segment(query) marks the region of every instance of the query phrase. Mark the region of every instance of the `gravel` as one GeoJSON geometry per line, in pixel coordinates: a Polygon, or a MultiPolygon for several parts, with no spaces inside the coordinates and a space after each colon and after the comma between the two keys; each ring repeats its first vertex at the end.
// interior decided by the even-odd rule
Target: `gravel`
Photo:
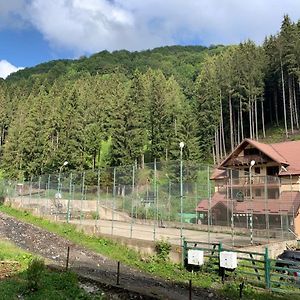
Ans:
{"type": "MultiPolygon", "coordinates": [[[[187,285],[176,284],[150,275],[133,268],[121,264],[120,275],[120,285],[116,285],[116,278],[117,262],[99,254],[97,254],[62,237],[30,224],[18,220],[1,212],[0,213],[0,238],[9,240],[21,248],[35,254],[44,257],[48,264],[64,267],[66,263],[67,247],[70,246],[70,255],[69,268],[89,283],[83,283],[87,288],[92,285],[95,290],[97,287],[97,283],[103,286],[109,287],[110,290],[115,292],[115,295],[111,294],[110,299],[172,299],[177,300],[188,299],[189,293],[187,285]]],[[[211,291],[204,289],[193,288],[193,299],[197,299],[202,300],[212,298],[217,300],[222,298],[218,297],[211,291]]]]}

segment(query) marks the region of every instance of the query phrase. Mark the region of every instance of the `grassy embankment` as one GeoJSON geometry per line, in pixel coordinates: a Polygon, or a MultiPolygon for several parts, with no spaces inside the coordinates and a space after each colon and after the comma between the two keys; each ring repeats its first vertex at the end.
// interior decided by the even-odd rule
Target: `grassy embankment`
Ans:
{"type": "Polygon", "coordinates": [[[90,296],[82,289],[79,286],[76,274],[69,272],[57,272],[49,270],[43,266],[43,264],[34,269],[29,272],[28,267],[35,258],[33,255],[18,248],[6,241],[0,240],[0,258],[1,262],[0,267],[0,299],[4,300],[21,299],[30,300],[45,299],[49,300],[78,299],[104,299],[99,291],[98,295],[90,296]],[[36,285],[33,281],[38,277],[38,283],[36,288],[32,287],[36,285]]]}
{"type": "Polygon", "coordinates": [[[292,134],[289,129],[289,135],[287,138],[285,134],[284,125],[282,124],[279,125],[281,126],[276,126],[270,127],[266,129],[266,137],[264,138],[261,137],[259,140],[260,142],[269,144],[270,143],[278,143],[286,141],[293,141],[300,140],[300,131],[296,129],[295,129],[293,134],[292,134]]]}
{"type": "MultiPolygon", "coordinates": [[[[36,217],[25,211],[21,211],[5,206],[0,206],[0,211],[15,217],[20,220],[33,224],[68,239],[89,249],[121,262],[152,274],[157,275],[165,279],[177,282],[186,283],[191,278],[194,286],[206,288],[213,288],[220,294],[225,295],[232,299],[238,299],[238,288],[242,279],[236,279],[226,284],[222,285],[219,276],[215,273],[198,272],[192,273],[185,270],[181,265],[172,263],[157,256],[151,257],[144,257],[135,251],[107,239],[85,235],[84,233],[76,231],[75,227],[69,224],[54,223],[44,219],[36,217]]],[[[266,300],[285,299],[289,299],[289,297],[274,295],[250,286],[246,285],[244,292],[243,299],[266,300]]],[[[297,296],[292,299],[300,299],[297,296]]]]}

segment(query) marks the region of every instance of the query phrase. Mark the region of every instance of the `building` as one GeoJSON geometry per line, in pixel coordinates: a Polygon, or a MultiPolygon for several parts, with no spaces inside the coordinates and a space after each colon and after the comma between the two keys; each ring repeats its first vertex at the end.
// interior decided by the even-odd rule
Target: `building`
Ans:
{"type": "Polygon", "coordinates": [[[253,221],[252,226],[257,229],[278,230],[293,232],[300,236],[300,217],[299,213],[300,199],[300,141],[293,141],[270,144],[265,144],[249,139],[244,139],[233,151],[218,167],[210,177],[214,184],[214,191],[210,199],[201,200],[196,209],[200,222],[206,224],[209,222],[214,225],[229,226],[232,224],[237,227],[249,227],[249,222],[253,221]]]}

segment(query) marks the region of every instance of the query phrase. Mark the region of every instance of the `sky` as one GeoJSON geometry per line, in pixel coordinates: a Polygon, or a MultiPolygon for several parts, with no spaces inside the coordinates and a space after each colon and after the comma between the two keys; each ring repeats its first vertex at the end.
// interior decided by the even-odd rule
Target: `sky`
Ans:
{"type": "Polygon", "coordinates": [[[0,77],[5,77],[21,68],[33,66],[46,61],[64,58],[74,59],[83,55],[87,56],[103,50],[113,51],[122,49],[133,50],[143,50],[168,45],[199,45],[208,46],[212,44],[235,44],[250,39],[260,44],[268,34],[276,34],[279,30],[284,15],[288,14],[293,21],[300,19],[300,0],[152,0],[0,0],[0,77]]]}

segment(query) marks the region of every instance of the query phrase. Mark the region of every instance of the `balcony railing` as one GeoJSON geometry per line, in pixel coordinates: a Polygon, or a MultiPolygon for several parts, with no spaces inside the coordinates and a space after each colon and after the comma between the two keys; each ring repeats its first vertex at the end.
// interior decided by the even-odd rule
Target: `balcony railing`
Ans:
{"type": "Polygon", "coordinates": [[[241,156],[233,157],[233,158],[229,160],[228,165],[250,165],[250,163],[253,159],[254,160],[256,164],[265,163],[269,160],[263,156],[259,155],[248,155],[246,156],[241,156]]]}
{"type": "MultiPolygon", "coordinates": [[[[250,176],[245,176],[237,178],[233,178],[232,181],[232,185],[235,185],[244,186],[252,184],[253,185],[280,185],[280,181],[278,177],[264,176],[252,175],[251,178],[251,183],[250,180],[250,176]]],[[[228,185],[230,185],[230,180],[228,180],[228,185]]]]}

